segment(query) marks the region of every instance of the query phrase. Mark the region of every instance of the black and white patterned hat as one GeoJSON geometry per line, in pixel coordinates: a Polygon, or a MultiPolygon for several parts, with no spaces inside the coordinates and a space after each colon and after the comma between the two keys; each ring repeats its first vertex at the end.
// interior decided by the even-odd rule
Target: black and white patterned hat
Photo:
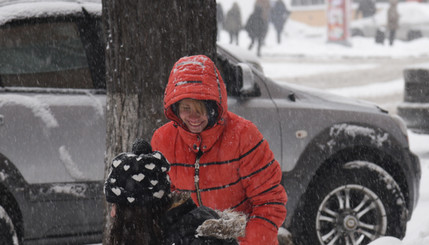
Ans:
{"type": "Polygon", "coordinates": [[[104,186],[104,191],[107,202],[132,206],[137,205],[141,206],[152,205],[160,205],[168,203],[170,199],[170,180],[167,174],[170,167],[168,162],[161,152],[156,151],[152,152],[148,143],[144,142],[150,148],[145,150],[135,149],[136,142],[133,146],[133,153],[121,153],[113,159],[110,172],[104,186]]]}

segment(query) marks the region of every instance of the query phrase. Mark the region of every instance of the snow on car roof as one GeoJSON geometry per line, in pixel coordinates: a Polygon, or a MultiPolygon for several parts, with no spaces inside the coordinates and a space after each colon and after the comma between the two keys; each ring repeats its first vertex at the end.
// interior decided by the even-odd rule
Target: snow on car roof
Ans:
{"type": "Polygon", "coordinates": [[[101,2],[93,0],[77,1],[57,1],[53,0],[49,1],[45,0],[43,1],[0,1],[0,25],[3,25],[13,20],[33,18],[51,16],[59,16],[77,14],[81,13],[83,7],[89,14],[101,15],[101,2]]]}

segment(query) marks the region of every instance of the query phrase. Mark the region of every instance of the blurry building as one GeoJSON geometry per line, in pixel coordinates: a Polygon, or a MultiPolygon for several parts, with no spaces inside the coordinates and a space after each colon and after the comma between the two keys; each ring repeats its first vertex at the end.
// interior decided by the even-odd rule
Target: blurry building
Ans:
{"type": "MultiPolygon", "coordinates": [[[[290,0],[289,4],[287,4],[291,11],[290,19],[301,22],[305,23],[312,26],[326,26],[327,22],[326,15],[326,0],[290,0]]],[[[356,9],[359,3],[359,0],[351,0],[350,17],[354,19],[356,9]]],[[[388,0],[376,0],[376,3],[388,3],[388,0]]],[[[413,1],[426,2],[429,0],[398,0],[401,1],[413,1]]]]}

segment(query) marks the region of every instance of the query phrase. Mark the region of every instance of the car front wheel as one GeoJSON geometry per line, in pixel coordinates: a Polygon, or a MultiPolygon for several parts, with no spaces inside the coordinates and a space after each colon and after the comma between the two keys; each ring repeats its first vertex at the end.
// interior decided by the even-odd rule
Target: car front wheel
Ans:
{"type": "Polygon", "coordinates": [[[406,214],[405,200],[397,184],[391,176],[380,167],[372,163],[360,161],[346,163],[341,170],[326,172],[318,177],[305,196],[304,204],[295,216],[292,229],[295,244],[317,244],[324,245],[357,244],[362,245],[367,244],[381,236],[393,236],[401,238],[405,235],[406,214]]]}
{"type": "Polygon", "coordinates": [[[11,219],[5,209],[1,206],[0,207],[0,245],[18,245],[19,243],[18,237],[16,232],[15,227],[11,219]]]}

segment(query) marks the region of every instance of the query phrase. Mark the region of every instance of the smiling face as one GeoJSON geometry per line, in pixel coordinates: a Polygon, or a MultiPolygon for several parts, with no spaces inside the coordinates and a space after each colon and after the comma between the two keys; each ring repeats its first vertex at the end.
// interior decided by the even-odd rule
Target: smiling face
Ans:
{"type": "Polygon", "coordinates": [[[185,124],[191,133],[200,133],[207,127],[208,123],[208,119],[207,110],[203,102],[198,100],[188,99],[184,99],[179,102],[179,117],[185,124]]]}

